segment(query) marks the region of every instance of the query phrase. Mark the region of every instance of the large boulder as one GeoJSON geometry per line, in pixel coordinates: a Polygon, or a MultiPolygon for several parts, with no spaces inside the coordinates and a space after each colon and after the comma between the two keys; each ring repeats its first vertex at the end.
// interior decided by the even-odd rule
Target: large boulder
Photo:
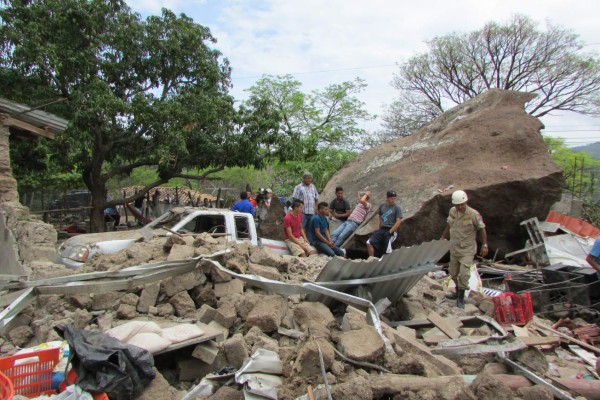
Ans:
{"type": "Polygon", "coordinates": [[[563,181],[562,171],[552,160],[540,133],[543,126],[539,120],[523,111],[525,103],[534,98],[533,94],[493,89],[446,112],[412,135],[373,148],[361,154],[339,171],[331,178],[320,197],[324,199],[334,198],[335,186],[343,186],[347,197],[355,207],[357,192],[370,188],[375,211],[369,214],[367,222],[357,230],[355,236],[345,247],[357,251],[364,251],[366,240],[377,224],[377,206],[385,201],[386,190],[396,190],[404,218],[394,247],[412,245],[439,238],[444,229],[447,216],[451,206],[450,197],[453,190],[462,189],[468,193],[470,205],[480,211],[488,228],[490,248],[500,250],[500,254],[523,247],[526,233],[521,230],[520,222],[531,217],[545,218],[552,204],[560,200],[563,181]]]}

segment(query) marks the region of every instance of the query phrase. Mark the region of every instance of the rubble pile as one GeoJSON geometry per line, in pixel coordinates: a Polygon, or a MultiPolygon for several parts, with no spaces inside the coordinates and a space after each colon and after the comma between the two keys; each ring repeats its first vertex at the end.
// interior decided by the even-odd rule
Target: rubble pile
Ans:
{"type": "MultiPolygon", "coordinates": [[[[210,337],[159,350],[155,353],[156,377],[140,398],[180,399],[207,375],[239,369],[249,357],[261,349],[275,352],[281,361],[283,382],[278,391],[278,399],[293,399],[306,395],[310,386],[323,396],[325,377],[334,398],[363,399],[382,397],[440,399],[552,398],[545,387],[513,381],[513,375],[489,353],[440,355],[435,347],[448,338],[444,324],[452,324],[459,338],[493,336],[492,328],[484,324],[475,328],[455,323],[471,316],[493,315],[493,306],[486,295],[473,295],[464,310],[457,309],[452,302],[444,301],[443,285],[426,276],[396,304],[388,306],[380,317],[383,322],[406,321],[417,325],[392,327],[384,323],[381,333],[368,322],[365,313],[351,306],[338,305],[331,309],[319,302],[307,301],[304,295],[282,295],[254,287],[216,267],[214,260],[234,273],[258,275],[280,283],[298,283],[315,278],[329,258],[320,256],[303,259],[277,255],[267,250],[245,245],[235,245],[226,249],[225,241],[205,235],[187,238],[175,236],[145,240],[120,253],[95,257],[84,271],[115,271],[145,262],[164,262],[211,254],[210,260],[199,258],[194,270],[122,291],[112,291],[109,283],[93,294],[41,295],[13,321],[11,329],[0,344],[1,355],[12,354],[18,348],[59,339],[52,326],[72,323],[76,328],[104,332],[132,321],[151,321],[164,328],[192,323],[210,337]],[[472,383],[464,375],[478,375],[472,383]],[[429,325],[418,325],[418,321],[426,321],[429,325]],[[430,321],[441,321],[434,327],[430,321]]],[[[211,398],[244,398],[239,386],[229,386],[218,380],[211,398]]],[[[534,371],[543,372],[546,359],[530,348],[532,354],[523,353],[522,362],[534,371]]],[[[72,271],[45,264],[50,276],[72,271]]],[[[559,365],[565,357],[558,355],[552,362],[559,365]]],[[[569,364],[570,371],[582,371],[569,364]]]]}

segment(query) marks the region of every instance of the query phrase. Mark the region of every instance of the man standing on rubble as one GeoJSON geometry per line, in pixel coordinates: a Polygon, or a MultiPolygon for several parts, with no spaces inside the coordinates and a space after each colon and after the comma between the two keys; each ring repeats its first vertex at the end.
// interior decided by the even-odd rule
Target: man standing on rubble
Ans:
{"type": "Polygon", "coordinates": [[[400,206],[396,204],[397,193],[392,190],[386,193],[387,202],[380,205],[378,211],[378,223],[377,230],[374,231],[367,242],[367,248],[370,258],[376,255],[379,257],[392,251],[391,246],[397,235],[397,229],[400,227],[402,219],[402,212],[400,206]]]}
{"type": "Polygon", "coordinates": [[[292,195],[294,199],[302,200],[304,207],[302,212],[303,216],[302,226],[305,231],[308,229],[308,224],[317,211],[317,206],[319,197],[318,192],[315,186],[312,182],[314,176],[309,172],[305,172],[303,175],[303,181],[295,187],[292,195]]]}
{"type": "Polygon", "coordinates": [[[449,232],[450,244],[450,254],[449,273],[457,288],[456,292],[446,297],[450,299],[457,299],[457,307],[464,308],[464,299],[465,291],[469,288],[468,283],[470,275],[470,269],[477,250],[477,244],[476,239],[478,232],[482,243],[480,253],[483,258],[488,254],[487,235],[483,221],[478,211],[468,206],[467,203],[468,198],[466,193],[461,190],[457,190],[452,195],[452,203],[454,206],[450,210],[445,229],[440,239],[446,238],[449,232]]]}

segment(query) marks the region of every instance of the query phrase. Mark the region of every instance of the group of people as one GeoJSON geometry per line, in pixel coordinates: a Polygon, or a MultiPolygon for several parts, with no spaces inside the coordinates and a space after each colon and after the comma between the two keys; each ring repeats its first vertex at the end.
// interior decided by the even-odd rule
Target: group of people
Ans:
{"type": "MultiPolygon", "coordinates": [[[[365,220],[372,207],[369,201],[371,193],[367,191],[359,193],[359,201],[353,210],[344,195],[343,187],[336,187],[336,197],[331,203],[319,202],[318,192],[312,182],[312,175],[308,172],[304,174],[302,183],[296,186],[293,194],[292,211],[284,217],[283,225],[285,241],[292,253],[297,256],[309,256],[318,252],[331,256],[345,256],[345,250],[339,247],[365,220]],[[338,218],[343,223],[330,234],[328,219],[338,218]]],[[[469,286],[470,269],[477,251],[477,237],[481,242],[480,254],[483,258],[488,254],[487,233],[480,213],[467,205],[468,197],[464,191],[458,190],[452,194],[452,204],[441,239],[450,238],[450,257],[449,272],[457,290],[447,298],[456,299],[458,307],[463,308],[465,293],[469,286]]],[[[397,232],[402,222],[402,210],[396,202],[398,194],[393,190],[386,192],[386,201],[377,208],[377,227],[366,243],[369,256],[381,256],[392,251],[392,244],[397,236],[397,232]]]]}
{"type": "MultiPolygon", "coordinates": [[[[336,197],[329,203],[319,201],[318,191],[312,182],[313,178],[312,173],[306,172],[303,176],[303,181],[294,188],[291,212],[284,217],[284,238],[292,254],[299,256],[308,256],[312,254],[320,253],[332,256],[345,256],[345,250],[340,247],[346,240],[365,220],[373,206],[369,201],[371,193],[367,191],[358,193],[358,203],[353,210],[350,203],[344,196],[344,191],[342,187],[336,187],[336,197]],[[329,220],[336,218],[342,223],[331,233],[329,227],[329,220]]],[[[388,191],[386,203],[379,206],[378,213],[378,227],[367,243],[368,252],[370,256],[381,255],[391,251],[391,244],[401,223],[402,217],[401,208],[395,203],[397,196],[396,191],[388,191]]]]}
{"type": "Polygon", "coordinates": [[[273,193],[271,189],[260,188],[255,197],[252,197],[252,192],[248,191],[244,191],[239,194],[240,199],[233,204],[230,209],[233,211],[245,212],[250,214],[257,219],[257,227],[259,227],[264,221],[271,206],[271,202],[273,197],[273,193]]]}
{"type": "MultiPolygon", "coordinates": [[[[303,176],[302,182],[294,188],[293,198],[286,207],[286,214],[283,220],[284,240],[293,255],[303,257],[319,253],[331,256],[345,257],[347,252],[341,247],[347,239],[366,219],[372,208],[370,201],[371,191],[358,192],[358,202],[353,210],[350,203],[344,196],[343,187],[336,187],[334,199],[329,203],[319,201],[319,193],[312,181],[314,176],[307,171],[303,176]],[[333,218],[342,222],[334,231],[330,233],[330,222],[333,218]]],[[[451,200],[453,205],[449,212],[441,239],[450,238],[450,254],[449,273],[456,286],[456,291],[446,297],[457,300],[457,306],[463,308],[465,293],[469,286],[470,269],[478,249],[477,238],[481,241],[480,254],[484,258],[488,253],[487,234],[483,220],[479,212],[467,205],[468,197],[464,191],[458,190],[452,194],[451,200]]],[[[380,257],[392,251],[392,244],[396,238],[403,219],[401,207],[396,203],[397,191],[391,190],[386,193],[386,201],[377,208],[377,227],[372,233],[366,243],[369,256],[380,257]]],[[[242,192],[239,200],[231,209],[255,214],[255,206],[248,201],[248,193],[242,192]]],[[[597,266],[600,270],[600,255],[597,266]]]]}

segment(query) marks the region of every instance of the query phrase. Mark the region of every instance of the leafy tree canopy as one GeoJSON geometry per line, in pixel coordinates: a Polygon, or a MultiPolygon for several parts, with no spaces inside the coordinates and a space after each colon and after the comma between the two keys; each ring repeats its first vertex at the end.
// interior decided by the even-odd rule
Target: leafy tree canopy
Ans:
{"type": "Polygon", "coordinates": [[[368,134],[360,125],[360,121],[367,121],[374,118],[365,109],[364,103],[358,100],[355,95],[361,92],[366,86],[363,80],[359,79],[331,85],[322,90],[315,90],[309,93],[301,91],[302,84],[290,75],[276,76],[267,75],[260,79],[248,90],[253,97],[268,101],[275,105],[280,122],[279,128],[280,134],[276,153],[282,161],[302,161],[315,157],[320,149],[331,147],[348,150],[357,150],[363,148],[368,134]]]}
{"type": "Polygon", "coordinates": [[[148,185],[147,189],[161,184],[178,175],[185,167],[218,170],[228,166],[263,166],[265,160],[262,146],[276,145],[279,119],[268,99],[253,96],[239,109],[233,108],[233,99],[227,94],[230,83],[230,67],[219,51],[211,48],[216,41],[207,28],[193,22],[190,18],[164,9],[161,16],[152,16],[144,20],[121,0],[35,0],[29,1],[5,0],[0,11],[0,66],[2,74],[14,76],[19,83],[1,81],[0,89],[15,99],[29,97],[29,104],[35,106],[52,100],[66,99],[60,103],[61,114],[70,120],[69,128],[52,144],[60,149],[55,159],[70,172],[75,165],[93,196],[92,229],[103,230],[102,211],[106,206],[119,204],[133,199],[116,199],[106,203],[105,192],[107,182],[116,176],[129,174],[140,166],[157,166],[159,180],[148,185]]]}
{"type": "Polygon", "coordinates": [[[597,55],[581,52],[583,44],[573,32],[550,24],[542,31],[531,18],[521,15],[517,15],[505,24],[491,22],[476,31],[464,33],[453,33],[435,38],[428,42],[429,51],[415,55],[402,64],[393,81],[393,86],[400,91],[399,97],[390,107],[384,121],[387,137],[408,136],[417,128],[448,109],[491,88],[531,92],[539,96],[527,105],[528,112],[535,116],[540,117],[554,111],[571,111],[587,114],[598,113],[598,95],[600,87],[600,60],[597,55]]]}

